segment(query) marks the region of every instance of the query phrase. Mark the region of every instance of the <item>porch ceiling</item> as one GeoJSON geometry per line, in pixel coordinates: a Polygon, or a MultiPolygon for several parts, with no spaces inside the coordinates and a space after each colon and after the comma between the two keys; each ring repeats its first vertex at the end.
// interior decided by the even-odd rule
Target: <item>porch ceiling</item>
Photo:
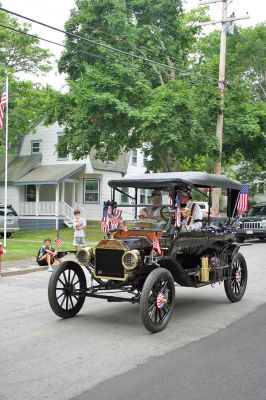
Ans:
{"type": "Polygon", "coordinates": [[[34,185],[55,184],[60,183],[66,180],[70,177],[84,169],[85,169],[86,164],[59,164],[55,165],[45,165],[39,166],[31,171],[27,174],[22,177],[13,183],[16,185],[34,185]]]}

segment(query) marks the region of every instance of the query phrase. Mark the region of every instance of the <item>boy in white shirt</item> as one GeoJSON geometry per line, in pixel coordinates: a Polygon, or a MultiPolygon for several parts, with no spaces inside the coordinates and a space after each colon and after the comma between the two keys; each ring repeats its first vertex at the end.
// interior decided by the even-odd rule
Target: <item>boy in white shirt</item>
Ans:
{"type": "Polygon", "coordinates": [[[75,217],[73,221],[74,235],[74,239],[73,244],[76,248],[76,250],[79,250],[80,247],[84,247],[86,245],[85,242],[85,236],[86,220],[80,216],[80,211],[79,209],[75,209],[74,211],[74,215],[75,217]]]}

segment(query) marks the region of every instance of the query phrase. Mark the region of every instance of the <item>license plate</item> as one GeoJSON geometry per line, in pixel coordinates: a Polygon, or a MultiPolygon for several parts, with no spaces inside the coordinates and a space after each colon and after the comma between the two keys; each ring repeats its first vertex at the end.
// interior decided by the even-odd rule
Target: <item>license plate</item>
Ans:
{"type": "Polygon", "coordinates": [[[246,230],[246,234],[253,234],[253,230],[246,230]]]}

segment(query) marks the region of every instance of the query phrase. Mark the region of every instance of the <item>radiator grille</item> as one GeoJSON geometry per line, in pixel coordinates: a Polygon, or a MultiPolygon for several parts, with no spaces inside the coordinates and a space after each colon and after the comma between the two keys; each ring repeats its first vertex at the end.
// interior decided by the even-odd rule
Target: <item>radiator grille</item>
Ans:
{"type": "Polygon", "coordinates": [[[262,228],[261,226],[261,222],[259,221],[257,222],[244,222],[241,224],[241,228],[246,229],[258,229],[262,228]]]}
{"type": "Polygon", "coordinates": [[[124,278],[124,268],[122,264],[122,257],[124,253],[124,250],[110,249],[100,248],[96,248],[95,253],[95,275],[99,277],[101,276],[105,277],[116,278],[124,278]]]}

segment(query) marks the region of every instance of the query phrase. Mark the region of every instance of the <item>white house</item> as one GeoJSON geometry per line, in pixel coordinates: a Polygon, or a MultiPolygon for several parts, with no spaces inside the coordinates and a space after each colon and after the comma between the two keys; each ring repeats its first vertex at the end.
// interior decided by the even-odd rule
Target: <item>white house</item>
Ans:
{"type": "MultiPolygon", "coordinates": [[[[135,150],[130,153],[121,154],[115,162],[103,162],[95,157],[95,152],[91,151],[90,155],[83,159],[77,161],[72,159],[70,154],[65,152],[57,153],[56,146],[64,133],[63,128],[56,124],[45,127],[41,121],[34,131],[27,133],[23,138],[18,156],[11,156],[8,161],[8,203],[13,205],[19,216],[21,228],[25,229],[55,227],[61,227],[73,218],[73,208],[79,207],[87,221],[101,221],[102,215],[103,201],[110,199],[110,188],[107,181],[129,175],[139,175],[145,172],[143,152],[139,149],[135,150]]],[[[4,201],[4,162],[0,166],[0,202],[4,201]]],[[[117,201],[127,202],[129,200],[122,193],[117,201]]],[[[141,193],[142,201],[145,202],[146,193],[141,193]]]]}

